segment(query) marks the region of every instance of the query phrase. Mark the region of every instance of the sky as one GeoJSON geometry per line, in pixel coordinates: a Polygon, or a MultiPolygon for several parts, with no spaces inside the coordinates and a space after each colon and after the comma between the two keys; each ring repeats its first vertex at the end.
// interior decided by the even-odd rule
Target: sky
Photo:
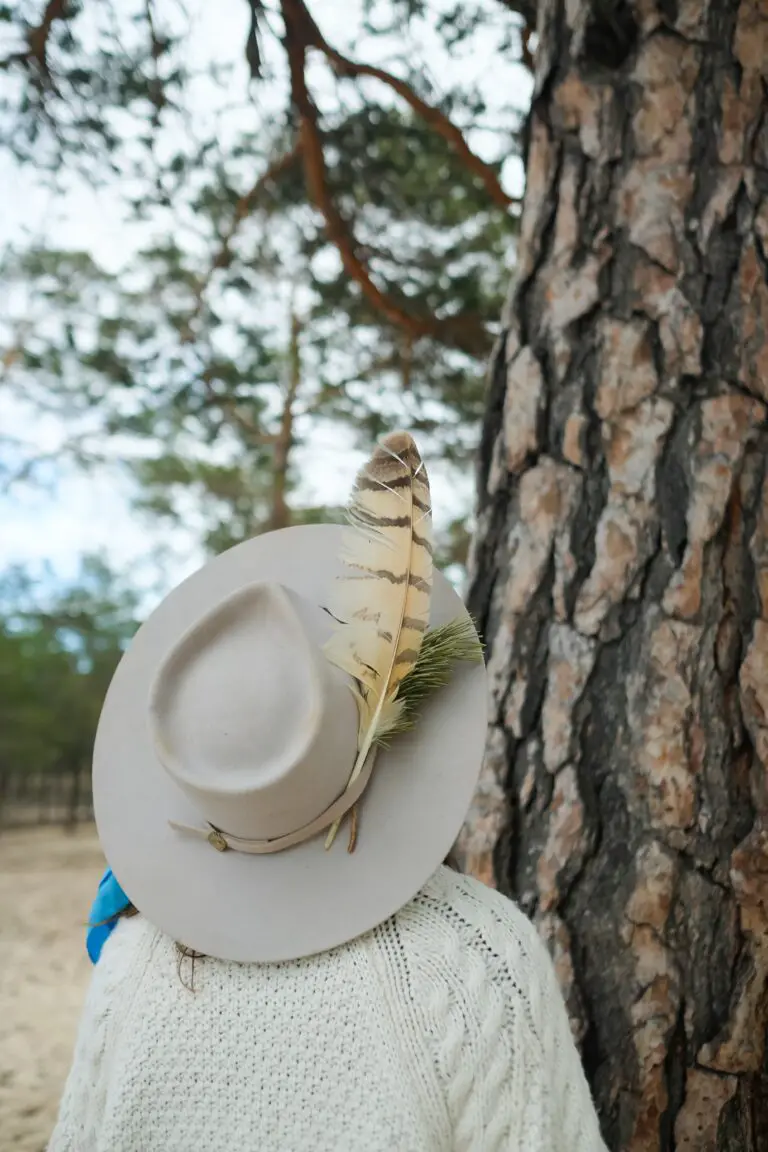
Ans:
{"type": "MultiPolygon", "coordinates": [[[[129,573],[134,583],[156,590],[158,585],[170,587],[200,564],[202,556],[191,530],[168,530],[141,518],[131,506],[131,481],[112,467],[83,474],[55,459],[64,429],[56,417],[41,417],[3,387],[0,376],[0,430],[29,444],[49,459],[40,473],[43,482],[14,486],[10,492],[0,491],[0,570],[14,563],[38,569],[47,564],[59,580],[75,577],[82,554],[103,552],[118,571],[129,573]]],[[[0,218],[0,248],[21,247],[33,240],[89,251],[107,270],[120,271],[142,240],[141,228],[127,226],[119,197],[77,181],[65,195],[53,194],[32,167],[21,168],[6,156],[0,155],[0,185],[3,189],[3,212],[0,218]]],[[[244,91],[248,84],[242,55],[247,26],[247,6],[243,0],[188,0],[186,7],[193,29],[190,39],[191,62],[202,65],[214,58],[222,63],[236,61],[235,81],[244,91]]],[[[361,457],[329,434],[313,442],[311,457],[302,462],[308,489],[329,502],[345,502],[361,457]]],[[[342,49],[349,47],[349,31],[359,20],[360,1],[313,0],[312,10],[327,38],[342,49]]],[[[436,45],[425,52],[431,74],[471,80],[488,72],[487,59],[440,55],[436,45]]],[[[505,96],[524,110],[530,95],[530,80],[525,70],[512,61],[504,68],[505,96]]],[[[277,110],[284,88],[266,81],[252,95],[262,111],[277,110]]],[[[456,493],[439,473],[432,482],[435,508],[455,506],[456,493]]],[[[522,190],[523,174],[519,163],[512,160],[503,174],[508,191],[516,195],[522,190]]],[[[481,154],[492,155],[493,136],[475,132],[471,143],[481,154]]],[[[211,92],[199,89],[196,114],[208,115],[211,92]]],[[[463,477],[465,501],[471,504],[473,478],[463,477]]],[[[158,0],[157,9],[172,18],[172,0],[158,0]]],[[[229,126],[234,133],[239,127],[237,119],[229,126]]],[[[498,86],[499,74],[487,81],[498,86]]],[[[322,96],[323,77],[316,78],[322,96]]]]}

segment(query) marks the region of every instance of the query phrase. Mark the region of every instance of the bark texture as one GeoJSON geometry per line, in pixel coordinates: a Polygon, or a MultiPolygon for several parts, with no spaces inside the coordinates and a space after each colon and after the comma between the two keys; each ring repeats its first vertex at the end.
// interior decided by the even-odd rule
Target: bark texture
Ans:
{"type": "Polygon", "coordinates": [[[768,0],[541,0],[534,100],[528,130],[528,178],[516,280],[491,366],[487,417],[481,449],[479,524],[471,564],[470,604],[489,646],[492,712],[485,768],[459,850],[465,868],[516,897],[536,922],[553,954],[611,1149],[629,1152],[754,1152],[768,1149],[768,1066],[765,1047],[768,964],[768,240],[768,0]]]}

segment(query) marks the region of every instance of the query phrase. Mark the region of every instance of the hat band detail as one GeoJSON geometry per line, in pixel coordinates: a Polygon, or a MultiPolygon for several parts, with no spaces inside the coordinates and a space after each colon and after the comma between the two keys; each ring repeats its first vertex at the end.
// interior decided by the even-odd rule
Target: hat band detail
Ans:
{"type": "Polygon", "coordinates": [[[375,745],[370,751],[360,774],[325,811],[309,823],[294,831],[271,839],[250,839],[234,836],[210,824],[200,827],[169,820],[169,826],[176,831],[205,840],[220,852],[231,850],[256,855],[276,853],[312,839],[350,811],[361,797],[370,779],[377,749],[375,745]]]}

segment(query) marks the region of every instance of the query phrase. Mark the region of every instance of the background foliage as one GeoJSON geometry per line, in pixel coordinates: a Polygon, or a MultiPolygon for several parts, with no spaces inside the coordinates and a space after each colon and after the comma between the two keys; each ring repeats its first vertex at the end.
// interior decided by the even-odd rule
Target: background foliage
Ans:
{"type": "MultiPolygon", "coordinates": [[[[412,428],[453,500],[437,510],[442,562],[462,566],[468,538],[472,464],[483,401],[483,375],[514,252],[518,202],[510,194],[521,137],[520,77],[530,34],[513,5],[495,1],[368,0],[343,12],[330,0],[224,4],[215,28],[206,5],[184,7],[170,0],[134,0],[120,5],[87,0],[0,4],[0,145],[10,174],[33,170],[62,205],[74,202],[84,187],[121,223],[114,247],[62,244],[56,218],[41,234],[13,235],[0,263],[0,392],[16,418],[0,427],[0,481],[7,493],[52,476],[65,460],[89,471],[95,483],[128,473],[136,513],[156,528],[182,528],[207,552],[216,552],[265,528],[337,517],[339,496],[322,483],[336,453],[362,451],[395,423],[412,428]],[[62,433],[53,453],[38,450],[34,420],[53,417],[62,433]]],[[[142,604],[92,561],[76,585],[42,601],[32,576],[8,578],[2,636],[7,712],[18,718],[6,730],[5,756],[18,764],[68,757],[64,730],[89,732],[108,677],[142,604]]]]}
{"type": "Polygon", "coordinates": [[[79,579],[68,587],[53,586],[46,595],[23,571],[9,571],[0,584],[0,775],[12,771],[41,772],[56,770],[74,771],[88,764],[97,715],[117,660],[136,626],[137,596],[97,560],[85,560],[79,579]]]}

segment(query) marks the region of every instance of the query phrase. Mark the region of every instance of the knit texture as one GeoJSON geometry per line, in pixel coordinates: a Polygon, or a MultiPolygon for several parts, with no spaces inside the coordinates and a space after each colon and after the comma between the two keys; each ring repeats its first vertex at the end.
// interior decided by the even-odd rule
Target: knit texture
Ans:
{"type": "Polygon", "coordinates": [[[395,917],[371,933],[332,952],[292,963],[242,965],[206,959],[195,962],[193,992],[189,991],[191,961],[180,961],[174,943],[139,917],[122,921],[107,943],[94,973],[50,1152],[452,1152],[606,1152],[550,958],[531,924],[510,901],[472,880],[441,868],[421,893],[395,917]]]}

